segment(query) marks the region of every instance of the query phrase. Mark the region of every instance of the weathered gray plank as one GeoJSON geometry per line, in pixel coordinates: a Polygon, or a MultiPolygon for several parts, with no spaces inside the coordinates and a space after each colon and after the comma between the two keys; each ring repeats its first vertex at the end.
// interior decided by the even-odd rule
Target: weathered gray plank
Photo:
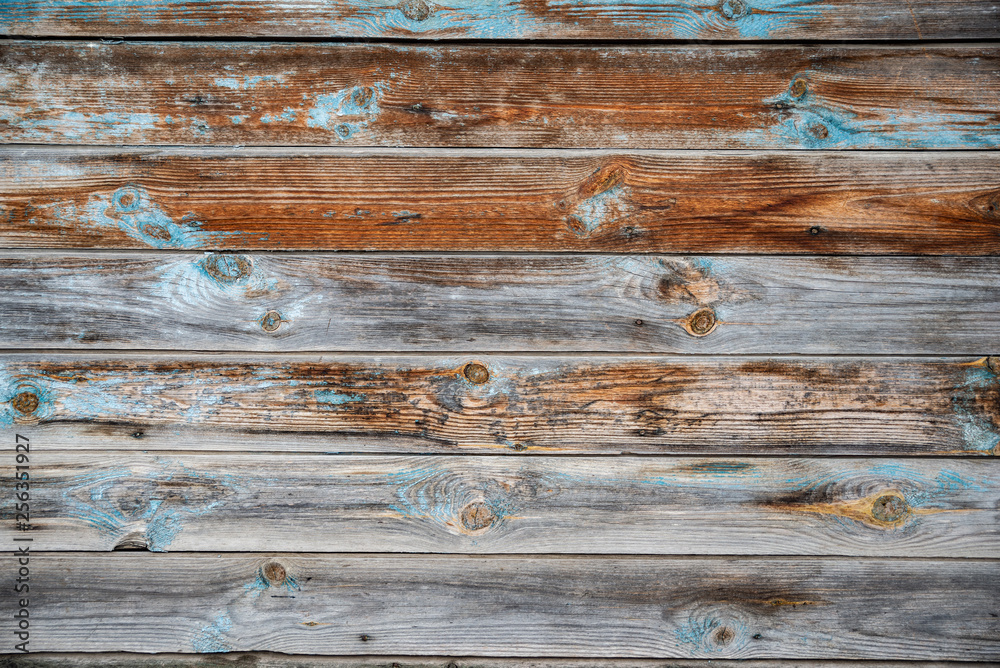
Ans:
{"type": "Polygon", "coordinates": [[[7,34],[25,35],[136,36],[260,36],[469,38],[500,39],[540,38],[765,40],[770,39],[912,39],[995,38],[1000,29],[996,7],[987,0],[910,0],[904,4],[873,4],[855,0],[754,0],[717,3],[689,0],[626,4],[609,0],[579,0],[574,2],[540,3],[529,0],[504,0],[488,3],[415,0],[400,3],[366,0],[333,3],[304,0],[285,0],[263,3],[250,0],[228,0],[206,3],[189,0],[157,0],[85,2],[78,0],[9,0],[0,5],[0,30],[7,34]]]}
{"type": "Polygon", "coordinates": [[[1000,155],[987,152],[825,152],[737,153],[368,149],[122,149],[50,148],[0,148],[0,245],[10,247],[69,247],[206,249],[440,251],[589,251],[723,253],[859,253],[1000,255],[1000,155]]]}
{"type": "MultiPolygon", "coordinates": [[[[31,648],[37,651],[90,651],[197,652],[262,650],[322,654],[466,654],[522,656],[763,658],[767,657],[996,660],[1000,653],[1000,565],[997,561],[839,559],[512,557],[348,557],[301,554],[152,554],[119,552],[97,558],[87,553],[36,553],[31,560],[31,648]]],[[[0,608],[13,610],[15,594],[10,586],[0,588],[0,608]]],[[[5,553],[2,560],[8,569],[17,557],[5,553]]]]}
{"type": "Polygon", "coordinates": [[[1000,146],[1000,126],[996,114],[1000,84],[1000,50],[992,45],[896,47],[636,47],[436,46],[220,43],[114,43],[10,42],[0,46],[0,118],[7,143],[323,145],[662,148],[882,149],[905,148],[995,148],[1000,146]]]}
{"type": "MultiPolygon", "coordinates": [[[[30,534],[7,522],[0,533],[5,540],[34,534],[33,550],[267,551],[570,554],[827,555],[954,557],[993,557],[1000,547],[996,508],[1000,505],[1000,464],[980,461],[750,458],[738,459],[644,458],[330,456],[271,454],[170,454],[53,452],[37,437],[30,451],[30,534]]],[[[15,496],[12,477],[0,479],[6,499],[15,496]]]]}
{"type": "Polygon", "coordinates": [[[471,356],[431,357],[186,355],[182,357],[115,353],[115,357],[55,354],[9,354],[0,358],[0,423],[29,435],[45,450],[74,449],[169,451],[478,453],[806,454],[949,455],[997,454],[1000,450],[1000,362],[995,358],[780,358],[471,356]]]}
{"type": "Polygon", "coordinates": [[[810,660],[693,660],[675,659],[666,664],[661,660],[639,659],[506,659],[479,657],[352,656],[348,657],[283,655],[266,652],[245,653],[234,652],[208,655],[199,655],[171,653],[150,655],[125,653],[34,653],[29,656],[0,656],[0,668],[284,668],[997,668],[998,663],[936,661],[932,662],[886,661],[873,662],[810,660]]]}
{"type": "Polygon", "coordinates": [[[309,255],[305,256],[148,253],[63,254],[25,251],[0,258],[0,347],[123,349],[330,351],[381,351],[462,350],[729,353],[983,354],[996,344],[1000,323],[1000,258],[855,258],[583,256],[447,256],[309,255]]]}

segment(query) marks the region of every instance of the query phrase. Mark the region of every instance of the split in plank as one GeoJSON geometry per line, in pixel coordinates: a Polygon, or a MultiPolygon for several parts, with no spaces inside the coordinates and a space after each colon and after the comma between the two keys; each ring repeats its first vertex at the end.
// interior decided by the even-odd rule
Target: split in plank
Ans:
{"type": "Polygon", "coordinates": [[[136,149],[0,149],[0,246],[205,249],[436,251],[584,251],[616,252],[1000,255],[1000,156],[986,152],[845,152],[721,153],[660,152],[354,149],[136,149]]]}
{"type": "MultiPolygon", "coordinates": [[[[30,451],[32,549],[38,551],[145,549],[156,551],[262,551],[574,554],[816,555],[903,557],[994,557],[1000,547],[1000,536],[995,529],[1000,498],[1000,462],[934,460],[753,458],[736,459],[423,456],[151,453],[103,452],[54,452],[41,436],[30,451]]],[[[2,528],[7,540],[26,535],[12,526],[2,528]]],[[[14,498],[13,478],[0,480],[9,498],[14,498]]]]}
{"type": "Polygon", "coordinates": [[[258,255],[133,252],[75,254],[25,251],[0,257],[0,347],[115,349],[306,351],[571,351],[782,354],[989,354],[1000,330],[1000,258],[768,257],[676,257],[584,255],[427,256],[326,254],[258,255]]]}
{"type": "Polygon", "coordinates": [[[517,454],[646,454],[961,455],[1000,454],[1000,360],[993,358],[735,358],[511,357],[472,355],[461,357],[299,357],[116,355],[114,359],[90,356],[17,354],[0,357],[0,423],[42,442],[46,450],[313,452],[517,454]]]}
{"type": "Polygon", "coordinates": [[[723,46],[643,47],[402,46],[350,44],[162,43],[10,42],[0,46],[0,125],[7,143],[313,145],[761,149],[894,149],[997,148],[1000,144],[996,91],[1000,85],[1000,50],[990,45],[901,47],[837,46],[732,48],[723,46]]]}
{"type": "Polygon", "coordinates": [[[0,5],[0,22],[7,34],[49,36],[256,36],[518,39],[709,39],[713,40],[826,39],[830,40],[995,38],[1000,29],[996,6],[988,0],[909,0],[905,4],[883,3],[876,5],[858,0],[733,0],[675,0],[626,4],[612,0],[581,0],[541,3],[530,0],[502,0],[485,3],[468,0],[353,0],[335,3],[296,0],[262,3],[251,0],[229,0],[207,3],[190,0],[145,0],[127,2],[82,2],[78,0],[9,0],[0,5]]]}
{"type": "MultiPolygon", "coordinates": [[[[209,652],[258,650],[324,654],[477,654],[489,656],[769,658],[773,657],[970,660],[996,660],[1000,653],[1000,565],[997,561],[815,558],[752,558],[602,557],[346,556],[302,554],[162,554],[115,552],[97,558],[91,553],[36,553],[31,560],[31,648],[36,651],[75,651],[209,652]]],[[[0,607],[16,610],[12,587],[0,588],[0,607]]],[[[0,562],[12,566],[18,557],[4,555],[0,562]]]]}

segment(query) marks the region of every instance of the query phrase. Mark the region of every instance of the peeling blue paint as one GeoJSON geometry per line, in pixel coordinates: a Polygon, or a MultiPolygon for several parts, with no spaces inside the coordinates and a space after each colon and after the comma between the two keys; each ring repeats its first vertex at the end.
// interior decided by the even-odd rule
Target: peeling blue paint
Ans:
{"type": "Polygon", "coordinates": [[[618,26],[625,27],[642,35],[681,39],[719,39],[736,37],[749,40],[765,40],[807,27],[822,19],[824,14],[835,9],[832,5],[812,0],[692,0],[688,2],[663,2],[659,0],[549,0],[548,6],[576,12],[589,12],[618,26]]]}
{"type": "Polygon", "coordinates": [[[240,79],[229,77],[215,79],[214,84],[219,87],[223,87],[235,90],[250,90],[254,89],[261,83],[265,82],[274,84],[277,83],[283,83],[285,80],[283,75],[261,75],[257,76],[244,76],[240,79]]]}
{"type": "Polygon", "coordinates": [[[226,638],[226,634],[232,629],[232,621],[227,612],[219,612],[210,623],[202,627],[198,634],[192,641],[192,647],[196,653],[217,653],[228,652],[233,649],[226,638]]]}
{"type": "Polygon", "coordinates": [[[341,140],[345,140],[369,126],[377,117],[380,112],[379,101],[384,93],[386,86],[385,82],[377,82],[370,86],[358,86],[342,89],[334,93],[317,95],[313,108],[308,109],[307,127],[331,129],[341,140]]]}
{"type": "Polygon", "coordinates": [[[63,140],[70,143],[80,143],[88,140],[111,141],[141,140],[146,132],[153,131],[160,118],[158,114],[116,112],[86,113],[48,109],[38,109],[40,118],[27,117],[0,108],[0,123],[5,123],[8,131],[18,130],[24,139],[42,143],[63,140]]]}
{"type": "Polygon", "coordinates": [[[620,183],[611,188],[579,202],[574,208],[574,212],[569,216],[573,223],[569,226],[578,236],[585,237],[597,230],[603,224],[611,223],[628,217],[630,213],[630,188],[620,183]]]}
{"type": "Polygon", "coordinates": [[[367,396],[363,394],[341,393],[334,390],[322,389],[313,391],[316,399],[319,404],[325,404],[329,406],[341,406],[348,403],[352,403],[363,402],[367,396]]]}
{"type": "Polygon", "coordinates": [[[281,114],[277,116],[269,113],[261,116],[261,122],[267,124],[281,120],[289,123],[294,122],[297,116],[297,110],[290,107],[286,107],[281,114]]]}
{"type": "Polygon", "coordinates": [[[977,395],[1000,384],[1000,379],[985,363],[981,365],[969,365],[965,367],[963,383],[957,388],[952,398],[952,406],[961,429],[966,447],[983,453],[1000,454],[1000,432],[990,419],[977,404],[977,395]]]}
{"type": "MultiPolygon", "coordinates": [[[[1000,148],[1000,125],[995,124],[994,115],[987,113],[948,113],[929,111],[889,111],[879,108],[865,109],[856,105],[849,108],[825,100],[810,90],[797,98],[788,89],[781,94],[763,101],[765,106],[776,109],[775,123],[769,127],[745,131],[737,135],[738,140],[754,147],[793,147],[814,149],[989,148],[1000,148]]],[[[807,72],[799,76],[808,80],[811,73],[807,72]]]]}

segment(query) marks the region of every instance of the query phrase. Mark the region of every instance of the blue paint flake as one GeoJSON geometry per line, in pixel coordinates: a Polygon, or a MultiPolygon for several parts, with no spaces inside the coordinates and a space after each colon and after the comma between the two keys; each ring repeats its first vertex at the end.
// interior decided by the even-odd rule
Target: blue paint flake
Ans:
{"type": "Polygon", "coordinates": [[[334,390],[323,389],[313,391],[316,399],[319,404],[325,404],[329,406],[340,406],[351,403],[363,402],[366,398],[366,394],[361,394],[341,393],[334,390]]]}
{"type": "Polygon", "coordinates": [[[334,93],[317,95],[313,108],[308,109],[307,127],[330,129],[342,140],[348,139],[358,132],[368,127],[377,117],[380,112],[379,103],[386,87],[385,82],[379,82],[369,86],[358,86],[342,89],[334,93]]]}
{"type": "Polygon", "coordinates": [[[262,75],[260,76],[244,76],[240,79],[232,77],[216,78],[213,83],[217,86],[237,90],[250,90],[254,89],[260,84],[265,82],[273,84],[278,83],[284,83],[284,75],[262,75]]]}
{"type": "Polygon", "coordinates": [[[217,653],[228,652],[232,649],[225,635],[232,629],[232,621],[227,613],[219,612],[210,624],[203,626],[199,633],[192,641],[192,646],[195,652],[202,653],[217,653]]]}

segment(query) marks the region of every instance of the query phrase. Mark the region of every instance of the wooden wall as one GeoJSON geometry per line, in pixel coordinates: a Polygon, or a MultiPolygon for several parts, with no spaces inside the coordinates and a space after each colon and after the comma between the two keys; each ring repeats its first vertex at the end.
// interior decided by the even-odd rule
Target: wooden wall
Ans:
{"type": "Polygon", "coordinates": [[[1000,89],[1000,7],[990,0],[822,0],[217,0],[10,0],[0,3],[0,419],[4,441],[0,495],[0,666],[24,668],[709,668],[949,668],[1000,664],[1000,89]]]}

